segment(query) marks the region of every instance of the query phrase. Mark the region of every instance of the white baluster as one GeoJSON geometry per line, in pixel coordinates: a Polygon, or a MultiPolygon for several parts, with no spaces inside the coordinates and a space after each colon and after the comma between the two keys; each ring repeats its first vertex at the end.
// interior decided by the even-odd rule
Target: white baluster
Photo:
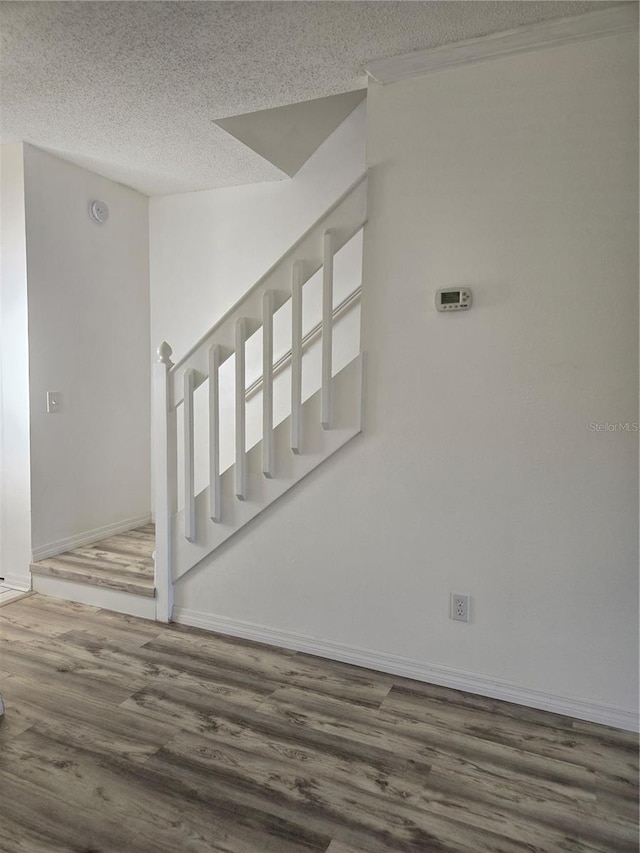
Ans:
{"type": "Polygon", "coordinates": [[[298,260],[292,265],[292,350],[291,373],[291,450],[298,455],[301,451],[302,431],[302,308],[303,262],[298,260]]]}
{"type": "Polygon", "coordinates": [[[263,385],[262,389],[263,409],[263,473],[265,477],[272,478],[274,471],[273,415],[273,321],[274,295],[273,291],[269,290],[263,294],[263,385]]]}
{"type": "Polygon", "coordinates": [[[331,393],[332,381],[332,325],[333,303],[333,242],[331,230],[324,233],[323,244],[323,289],[322,312],[322,380],[321,403],[321,423],[324,429],[331,429],[332,405],[331,393]]]}
{"type": "Polygon", "coordinates": [[[195,380],[195,373],[193,369],[189,369],[184,372],[183,383],[183,414],[184,436],[184,537],[193,543],[196,539],[194,455],[194,405],[193,400],[195,380]]]}
{"type": "Polygon", "coordinates": [[[221,346],[213,345],[208,349],[209,381],[209,466],[210,472],[209,481],[210,519],[215,522],[220,522],[222,517],[221,492],[221,485],[219,465],[219,446],[220,442],[219,429],[220,424],[219,411],[219,369],[221,358],[221,346]]]}
{"type": "Polygon", "coordinates": [[[171,517],[176,507],[176,411],[170,407],[170,391],[171,347],[164,341],[157,350],[158,360],[153,366],[154,388],[153,396],[154,412],[154,508],[156,534],[155,565],[156,617],[158,621],[167,622],[171,620],[173,605],[173,585],[171,531],[171,517]]]}
{"type": "Polygon", "coordinates": [[[239,318],[235,324],[235,413],[236,417],[235,432],[235,495],[240,500],[245,500],[247,496],[246,449],[245,385],[245,343],[247,335],[247,318],[239,318]]]}

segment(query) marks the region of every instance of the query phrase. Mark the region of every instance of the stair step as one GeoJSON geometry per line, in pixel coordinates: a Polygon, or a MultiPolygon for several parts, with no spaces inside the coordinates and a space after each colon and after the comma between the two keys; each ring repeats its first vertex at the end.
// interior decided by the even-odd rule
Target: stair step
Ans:
{"type": "Polygon", "coordinates": [[[155,546],[153,525],[146,525],[141,528],[109,537],[90,546],[84,546],[31,564],[31,573],[35,576],[56,578],[67,581],[149,597],[155,597],[154,566],[152,556],[155,546]]]}

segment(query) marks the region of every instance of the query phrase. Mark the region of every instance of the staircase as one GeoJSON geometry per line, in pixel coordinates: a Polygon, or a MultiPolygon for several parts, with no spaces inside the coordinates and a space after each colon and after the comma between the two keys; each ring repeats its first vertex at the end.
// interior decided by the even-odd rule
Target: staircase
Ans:
{"type": "Polygon", "coordinates": [[[174,584],[271,504],[361,431],[362,357],[360,353],[339,371],[334,371],[333,348],[334,319],[344,306],[334,306],[334,256],[360,232],[366,222],[367,176],[363,175],[280,259],[216,325],[176,364],[171,363],[172,348],[165,342],[160,345],[154,371],[154,455],[156,542],[155,571],[156,619],[167,622],[171,620],[174,584]],[[274,315],[286,305],[290,311],[291,347],[285,358],[290,375],[290,400],[284,417],[274,413],[274,315]],[[262,373],[259,388],[262,398],[262,437],[252,446],[247,446],[247,386],[246,363],[247,344],[258,331],[262,337],[262,373]],[[303,398],[303,356],[305,341],[321,332],[321,375],[317,390],[303,398]],[[321,270],[322,278],[321,318],[318,329],[303,335],[304,286],[321,270]],[[234,419],[235,449],[233,463],[225,468],[221,461],[220,439],[224,416],[234,419]],[[232,357],[234,361],[234,405],[231,413],[221,407],[221,368],[232,357]],[[208,450],[208,483],[203,489],[196,490],[196,454],[204,440],[208,450]],[[204,437],[194,407],[196,390],[206,383],[208,421],[204,437]]]}
{"type": "MultiPolygon", "coordinates": [[[[360,276],[341,301],[334,294],[334,269],[347,254],[361,253],[357,239],[366,221],[367,179],[366,173],[343,194],[218,323],[175,364],[171,363],[172,348],[165,342],[160,345],[153,375],[153,440],[155,528],[151,524],[31,564],[33,589],[49,595],[166,622],[172,618],[173,588],[188,572],[361,431],[363,365],[358,335],[353,357],[334,359],[334,330],[342,335],[340,324],[360,302],[360,276]],[[287,349],[282,353],[283,319],[287,325],[287,349]],[[316,373],[308,368],[319,353],[321,362],[316,373]]],[[[343,278],[337,275],[338,290],[345,290],[343,278]]]]}
{"type": "Polygon", "coordinates": [[[149,524],[132,530],[110,536],[92,544],[78,547],[66,552],[31,563],[32,587],[34,591],[79,602],[146,618],[155,618],[155,587],[153,553],[155,546],[155,530],[153,525],[149,524]]]}

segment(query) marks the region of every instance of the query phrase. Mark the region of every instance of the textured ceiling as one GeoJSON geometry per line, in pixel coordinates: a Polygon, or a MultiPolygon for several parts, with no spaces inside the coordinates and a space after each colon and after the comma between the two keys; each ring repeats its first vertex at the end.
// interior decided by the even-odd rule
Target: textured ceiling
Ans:
{"type": "Polygon", "coordinates": [[[318,147],[342,122],[366,96],[366,88],[255,112],[216,121],[219,126],[292,177],[318,147]]]}
{"type": "Polygon", "coordinates": [[[555,17],[578,14],[612,4],[592,2],[521,2],[472,0],[468,2],[386,2],[378,0],[371,2],[0,2],[0,142],[23,140],[151,195],[286,178],[284,173],[216,125],[215,120],[363,88],[366,84],[364,66],[371,60],[440,45],[555,17]]]}

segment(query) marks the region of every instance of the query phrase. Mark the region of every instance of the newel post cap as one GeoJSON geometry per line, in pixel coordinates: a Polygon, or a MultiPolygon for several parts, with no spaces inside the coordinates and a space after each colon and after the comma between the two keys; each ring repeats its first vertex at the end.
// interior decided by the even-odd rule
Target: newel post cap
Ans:
{"type": "Polygon", "coordinates": [[[157,350],[158,362],[166,365],[169,367],[173,366],[170,357],[172,353],[172,349],[170,345],[165,341],[159,345],[157,350]]]}

